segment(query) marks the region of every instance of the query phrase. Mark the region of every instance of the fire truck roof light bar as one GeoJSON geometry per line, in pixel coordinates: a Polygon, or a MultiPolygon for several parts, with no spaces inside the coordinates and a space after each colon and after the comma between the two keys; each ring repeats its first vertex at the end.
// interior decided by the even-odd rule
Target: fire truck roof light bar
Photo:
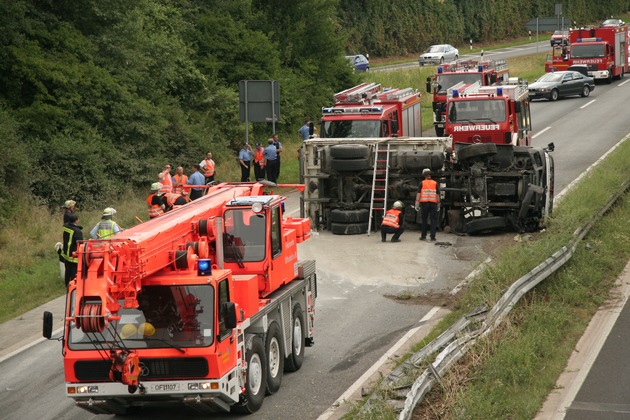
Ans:
{"type": "Polygon", "coordinates": [[[591,37],[592,38],[578,38],[577,41],[578,43],[587,42],[601,42],[603,38],[599,37],[595,38],[591,37]]]}

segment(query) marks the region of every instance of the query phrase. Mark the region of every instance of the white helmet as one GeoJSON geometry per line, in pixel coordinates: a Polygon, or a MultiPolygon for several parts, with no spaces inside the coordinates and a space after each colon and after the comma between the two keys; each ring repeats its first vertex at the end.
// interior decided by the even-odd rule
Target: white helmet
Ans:
{"type": "Polygon", "coordinates": [[[109,207],[103,210],[103,216],[113,216],[116,214],[116,210],[113,208],[109,207]]]}
{"type": "Polygon", "coordinates": [[[396,201],[395,203],[394,201],[393,208],[398,209],[402,209],[404,206],[404,204],[400,201],[396,201]]]}
{"type": "Polygon", "coordinates": [[[430,174],[431,172],[432,171],[428,168],[425,168],[424,170],[423,168],[422,175],[430,174]]]}

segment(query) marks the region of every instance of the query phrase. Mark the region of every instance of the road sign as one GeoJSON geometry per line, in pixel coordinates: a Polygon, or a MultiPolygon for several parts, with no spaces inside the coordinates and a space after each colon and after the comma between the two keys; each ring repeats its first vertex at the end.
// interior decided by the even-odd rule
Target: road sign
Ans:
{"type": "Polygon", "coordinates": [[[571,19],[569,17],[565,17],[559,16],[561,17],[539,18],[533,18],[526,22],[525,26],[528,30],[535,31],[544,32],[553,31],[561,29],[565,29],[570,26],[571,19]]]}
{"type": "Polygon", "coordinates": [[[239,83],[239,103],[240,118],[241,122],[278,122],[280,114],[280,101],[279,82],[272,80],[241,80],[239,83]]]}

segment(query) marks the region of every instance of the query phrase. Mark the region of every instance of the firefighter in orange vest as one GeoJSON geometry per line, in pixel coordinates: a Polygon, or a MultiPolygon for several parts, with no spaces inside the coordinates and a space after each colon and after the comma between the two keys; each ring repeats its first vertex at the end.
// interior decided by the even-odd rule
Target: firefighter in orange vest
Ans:
{"type": "Polygon", "coordinates": [[[426,168],[421,172],[425,178],[420,185],[416,196],[415,205],[416,210],[421,210],[421,216],[422,224],[420,240],[426,240],[427,228],[427,220],[430,216],[430,237],[431,241],[436,241],[436,232],[438,220],[438,208],[440,192],[439,190],[439,186],[436,181],[432,179],[430,169],[426,168]]]}
{"type": "Polygon", "coordinates": [[[187,184],[188,179],[187,175],[184,174],[184,170],[182,166],[179,166],[176,170],[176,174],[172,176],[173,184],[173,193],[186,193],[187,191],[183,186],[187,184]]]}
{"type": "Polygon", "coordinates": [[[162,195],[159,191],[161,187],[161,183],[156,182],[151,185],[150,193],[146,200],[148,207],[148,212],[150,219],[158,217],[164,214],[164,204],[162,199],[162,195]]]}
{"type": "Polygon", "coordinates": [[[400,237],[404,231],[403,222],[403,214],[404,206],[401,201],[395,201],[391,209],[386,212],[381,223],[381,238],[382,242],[386,242],[386,235],[390,233],[394,234],[390,242],[400,242],[400,237]]]}
{"type": "Polygon", "coordinates": [[[170,174],[171,167],[170,164],[166,164],[162,172],[158,174],[158,181],[161,185],[160,189],[160,193],[164,194],[167,193],[171,193],[173,189],[173,185],[172,178],[170,174]]]}
{"type": "Polygon", "coordinates": [[[162,198],[165,206],[165,212],[173,210],[176,206],[178,207],[187,203],[192,200],[186,195],[182,193],[177,194],[175,193],[169,193],[164,195],[162,198]]]}
{"type": "Polygon", "coordinates": [[[256,143],[256,147],[253,154],[254,168],[255,180],[257,181],[265,179],[265,169],[263,152],[264,148],[263,148],[261,143],[256,143]]]}
{"type": "Polygon", "coordinates": [[[205,178],[205,183],[207,184],[210,182],[214,181],[216,172],[215,171],[215,163],[212,158],[212,153],[208,151],[206,158],[199,163],[202,172],[205,178]]]}

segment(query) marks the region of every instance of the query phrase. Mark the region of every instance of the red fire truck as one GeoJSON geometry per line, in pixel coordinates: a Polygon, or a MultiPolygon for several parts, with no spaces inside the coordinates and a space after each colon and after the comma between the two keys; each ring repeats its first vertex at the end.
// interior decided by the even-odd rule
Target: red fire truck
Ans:
{"type": "Polygon", "coordinates": [[[456,84],[447,91],[447,98],[445,131],[447,136],[452,136],[453,146],[457,143],[482,143],[511,144],[515,146],[529,146],[531,142],[531,117],[527,85],[517,79],[512,79],[509,84],[501,86],[480,86],[479,82],[469,85],[462,83],[456,84]]]}
{"type": "Polygon", "coordinates": [[[605,80],[608,84],[615,78],[620,78],[629,71],[628,54],[628,27],[624,25],[615,27],[599,27],[570,29],[570,46],[562,48],[554,48],[553,53],[547,60],[545,67],[546,72],[562,70],[567,70],[570,65],[588,65],[588,75],[597,80],[605,80]]]}
{"type": "Polygon", "coordinates": [[[374,83],[363,83],[334,95],[334,106],[322,108],[322,116],[320,138],[364,138],[387,137],[421,136],[421,100],[420,95],[417,91],[410,88],[402,89],[382,89],[380,84],[374,83]]]}
{"type": "Polygon", "coordinates": [[[491,60],[485,61],[468,59],[470,60],[460,60],[439,66],[435,75],[427,78],[426,89],[428,93],[433,93],[434,128],[435,126],[436,136],[440,137],[444,135],[444,129],[447,95],[447,91],[455,85],[459,83],[470,85],[478,81],[481,86],[489,86],[498,83],[507,82],[508,78],[508,66],[506,60],[491,60]]]}
{"type": "MultiPolygon", "coordinates": [[[[65,393],[80,407],[97,414],[122,414],[152,403],[181,403],[201,412],[234,411],[250,413],[259,409],[266,394],[272,394],[280,388],[283,370],[296,371],[302,366],[305,346],[312,345],[316,284],[315,261],[298,261],[297,244],[310,237],[309,219],[284,217],[284,196],[265,194],[261,183],[239,184],[224,183],[209,188],[207,195],[157,218],[128,229],[109,239],[82,241],[77,250],[78,274],[68,287],[63,339],[63,356],[66,386],[65,393]]],[[[52,313],[44,313],[44,337],[51,338],[52,313]]]]}

